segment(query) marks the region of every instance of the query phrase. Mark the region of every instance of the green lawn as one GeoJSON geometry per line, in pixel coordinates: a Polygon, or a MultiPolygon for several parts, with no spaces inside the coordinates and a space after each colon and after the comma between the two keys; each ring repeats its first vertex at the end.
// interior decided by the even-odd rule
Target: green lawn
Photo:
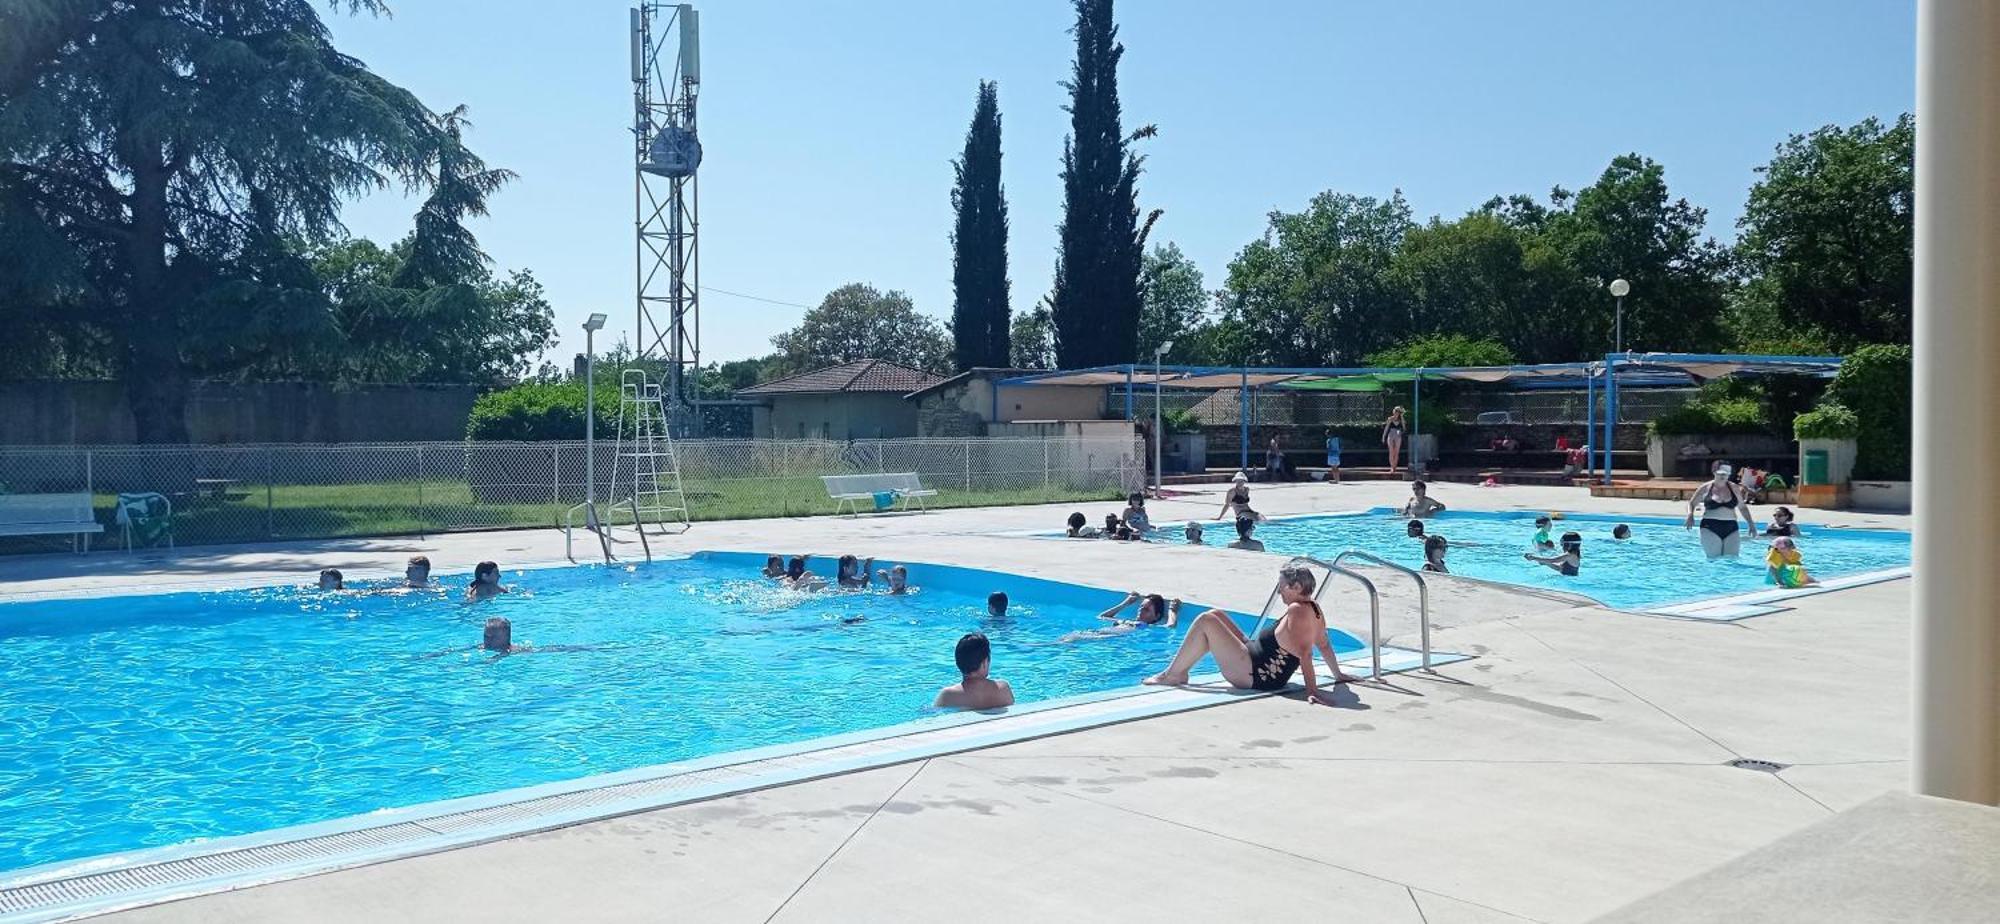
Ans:
{"type": "MultiPolygon", "coordinates": [[[[475,529],[555,526],[576,497],[558,503],[546,486],[496,487],[477,494],[466,482],[447,480],[404,480],[340,485],[236,485],[227,498],[178,500],[174,528],[177,544],[188,545],[282,539],[312,539],[426,533],[475,529]]],[[[685,485],[693,520],[745,519],[833,514],[834,507],[817,476],[686,480],[685,485]]],[[[1079,501],[1112,502],[1123,496],[1115,487],[1075,487],[1060,482],[968,491],[941,485],[939,496],[923,499],[931,509],[1079,501]]],[[[112,494],[98,494],[95,501],[99,520],[107,530],[95,543],[107,548],[119,543],[112,494]]],[[[66,546],[67,537],[0,540],[0,552],[43,551],[66,546]]]]}

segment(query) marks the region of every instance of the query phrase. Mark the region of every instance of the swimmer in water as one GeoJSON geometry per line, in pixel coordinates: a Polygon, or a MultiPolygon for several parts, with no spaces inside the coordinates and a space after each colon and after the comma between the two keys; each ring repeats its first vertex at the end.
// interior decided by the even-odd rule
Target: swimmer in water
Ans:
{"type": "Polygon", "coordinates": [[[1536,529],[1532,542],[1537,551],[1553,551],[1557,545],[1551,537],[1552,521],[1548,515],[1538,515],[1534,522],[1536,529]]]}
{"type": "Polygon", "coordinates": [[[806,565],[809,555],[801,555],[791,558],[786,570],[785,583],[796,590],[815,590],[826,585],[824,580],[806,570],[806,565]]]}
{"type": "Polygon", "coordinates": [[[851,554],[840,556],[837,567],[837,583],[844,588],[860,588],[868,586],[872,578],[872,567],[874,559],[870,558],[864,563],[851,554]]]}
{"type": "Polygon", "coordinates": [[[781,580],[786,578],[787,574],[783,558],[777,555],[769,555],[761,573],[766,578],[781,580]]]}
{"type": "Polygon", "coordinates": [[[512,591],[500,582],[500,570],[496,562],[490,561],[483,561],[476,566],[472,581],[467,589],[465,599],[469,602],[480,602],[512,591]]]}
{"type": "Polygon", "coordinates": [[[1406,537],[1411,538],[1423,539],[1426,538],[1426,529],[1422,520],[1416,519],[1411,519],[1406,526],[1406,537]]]}
{"type": "Polygon", "coordinates": [[[1088,521],[1084,514],[1080,512],[1072,512],[1066,520],[1067,531],[1066,536],[1070,538],[1095,538],[1099,535],[1099,531],[1089,526],[1088,521]]]}
{"type": "Polygon", "coordinates": [[[1170,601],[1158,594],[1143,594],[1132,590],[1118,603],[1099,614],[1098,619],[1109,621],[1112,625],[1101,629],[1080,631],[1064,635],[1059,641],[1072,642],[1086,639],[1111,637],[1134,631],[1143,626],[1157,625],[1170,629],[1178,624],[1181,608],[1181,599],[1175,598],[1170,601]],[[1121,618],[1120,614],[1135,603],[1140,604],[1132,619],[1121,618]]]}
{"type": "Polygon", "coordinates": [[[1425,563],[1420,570],[1430,573],[1449,574],[1445,561],[1445,557],[1449,544],[1445,537],[1441,535],[1433,534],[1426,537],[1424,545],[1425,563]]]}
{"type": "Polygon", "coordinates": [[[907,567],[901,564],[897,564],[888,569],[880,570],[877,573],[883,580],[888,587],[887,593],[891,595],[903,595],[909,592],[907,567]]]}
{"type": "Polygon", "coordinates": [[[1531,553],[1524,553],[1524,559],[1549,567],[1564,576],[1574,577],[1579,573],[1581,550],[1581,534],[1571,531],[1563,534],[1561,538],[1561,553],[1551,556],[1538,556],[1531,553]]]}
{"type": "Polygon", "coordinates": [[[1619,524],[1614,527],[1612,534],[1613,539],[1619,541],[1625,541],[1630,539],[1631,535],[1631,531],[1629,526],[1625,524],[1619,524]]]}
{"type": "Polygon", "coordinates": [[[338,569],[328,568],[320,571],[317,580],[317,589],[325,591],[338,591],[345,590],[343,575],[338,569]]]}
{"type": "Polygon", "coordinates": [[[409,588],[428,588],[433,586],[430,579],[431,563],[427,556],[419,555],[409,558],[406,564],[404,587],[409,588]]]}

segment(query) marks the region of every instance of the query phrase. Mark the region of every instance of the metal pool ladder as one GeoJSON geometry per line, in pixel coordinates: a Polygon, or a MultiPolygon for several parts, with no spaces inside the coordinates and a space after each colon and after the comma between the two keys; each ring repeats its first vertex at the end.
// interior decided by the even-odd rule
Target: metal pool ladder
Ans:
{"type": "MultiPolygon", "coordinates": [[[[1420,627],[1422,670],[1432,670],[1428,590],[1427,583],[1420,572],[1382,558],[1366,551],[1351,549],[1339,554],[1330,562],[1307,556],[1295,556],[1291,561],[1317,565],[1328,570],[1330,576],[1339,575],[1359,583],[1369,596],[1369,643],[1371,666],[1370,680],[1379,680],[1382,675],[1380,649],[1380,594],[1373,581],[1356,571],[1341,564],[1347,558],[1357,558],[1406,574],[1418,584],[1420,599],[1420,627]]],[[[1273,588],[1259,615],[1259,621],[1253,632],[1262,625],[1272,604],[1277,600],[1282,584],[1282,578],[1273,588]]],[[[1331,584],[1330,580],[1317,587],[1313,599],[1317,603],[1331,584]]]]}
{"type": "MultiPolygon", "coordinates": [[[[574,563],[573,539],[577,513],[582,512],[586,515],[585,526],[597,534],[606,564],[617,560],[612,551],[608,525],[599,519],[595,503],[586,501],[570,508],[566,515],[564,524],[566,557],[574,563]]],[[[623,503],[632,513],[635,528],[647,560],[651,562],[650,543],[640,522],[640,509],[635,498],[628,497],[623,503]]],[[[609,506],[614,512],[622,503],[613,500],[609,506]]]]}
{"type": "Polygon", "coordinates": [[[1427,672],[1432,670],[1431,624],[1427,581],[1420,571],[1386,559],[1368,551],[1357,549],[1348,549],[1335,556],[1332,563],[1336,565],[1349,558],[1359,559],[1406,575],[1416,583],[1419,593],[1419,609],[1421,664],[1422,669],[1427,672]]]}

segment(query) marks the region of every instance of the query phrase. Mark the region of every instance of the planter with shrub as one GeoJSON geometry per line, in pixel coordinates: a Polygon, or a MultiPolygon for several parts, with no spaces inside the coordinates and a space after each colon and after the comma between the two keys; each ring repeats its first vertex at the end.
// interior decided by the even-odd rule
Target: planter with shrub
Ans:
{"type": "Polygon", "coordinates": [[[1759,398],[1744,396],[1703,396],[1656,418],[1648,426],[1648,468],[1653,477],[1669,477],[1681,474],[1703,476],[1715,461],[1754,459],[1787,454],[1790,441],[1772,434],[1767,409],[1759,398]]]}

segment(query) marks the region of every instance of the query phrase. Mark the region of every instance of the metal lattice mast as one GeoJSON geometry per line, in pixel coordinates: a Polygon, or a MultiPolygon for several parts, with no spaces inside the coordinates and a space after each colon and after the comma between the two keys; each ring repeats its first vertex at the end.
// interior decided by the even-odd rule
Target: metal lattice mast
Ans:
{"type": "Polygon", "coordinates": [[[631,77],[634,87],[636,278],[635,346],[638,358],[662,360],[666,366],[665,398],[668,412],[698,426],[698,415],[692,414],[693,378],[699,366],[698,203],[696,172],[702,157],[696,127],[696,103],[700,79],[698,12],[690,5],[646,1],[631,10],[631,77]]]}

